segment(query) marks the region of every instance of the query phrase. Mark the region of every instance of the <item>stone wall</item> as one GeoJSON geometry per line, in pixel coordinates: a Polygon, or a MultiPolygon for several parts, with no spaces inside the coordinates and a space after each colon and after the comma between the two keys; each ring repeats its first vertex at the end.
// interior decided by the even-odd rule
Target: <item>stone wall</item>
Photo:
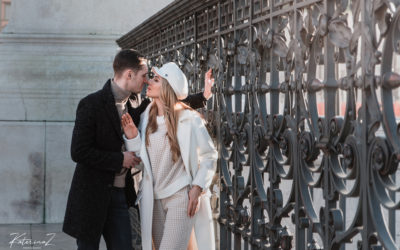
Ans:
{"type": "Polygon", "coordinates": [[[58,0],[47,1],[43,0],[13,0],[11,7],[11,19],[0,35],[0,181],[3,187],[0,193],[0,223],[51,223],[62,222],[70,184],[75,165],[70,158],[70,147],[71,135],[74,123],[76,106],[81,98],[102,87],[106,80],[112,76],[112,60],[118,49],[115,40],[168,4],[172,0],[155,0],[147,2],[128,0],[103,1],[93,0],[72,0],[68,1],[58,0]]]}

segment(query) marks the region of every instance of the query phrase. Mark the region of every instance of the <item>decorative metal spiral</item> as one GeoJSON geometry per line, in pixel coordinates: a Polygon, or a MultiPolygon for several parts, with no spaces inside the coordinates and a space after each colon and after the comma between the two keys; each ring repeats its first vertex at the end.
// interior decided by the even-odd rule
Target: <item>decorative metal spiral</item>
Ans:
{"type": "Polygon", "coordinates": [[[399,195],[400,191],[399,169],[400,153],[400,124],[396,118],[400,108],[394,102],[400,86],[400,74],[394,62],[400,53],[400,0],[261,0],[193,1],[171,4],[161,18],[150,19],[117,41],[122,48],[137,48],[147,55],[154,66],[169,61],[176,61],[188,76],[191,92],[203,90],[204,74],[211,67],[216,80],[212,98],[203,112],[219,152],[218,168],[213,187],[213,211],[218,224],[220,249],[342,249],[397,249],[400,245],[399,238],[394,233],[400,229],[400,220],[396,214],[400,209],[399,195]],[[352,200],[354,205],[349,216],[346,204],[352,200]]]}

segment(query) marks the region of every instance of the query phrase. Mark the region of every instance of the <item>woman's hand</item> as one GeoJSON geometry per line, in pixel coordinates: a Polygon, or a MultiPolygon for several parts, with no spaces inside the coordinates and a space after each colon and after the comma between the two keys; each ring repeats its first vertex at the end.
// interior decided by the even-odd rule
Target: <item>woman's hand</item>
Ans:
{"type": "Polygon", "coordinates": [[[205,77],[205,85],[204,94],[203,92],[204,97],[208,100],[212,95],[212,93],[211,89],[214,84],[215,80],[212,75],[212,69],[210,69],[206,72],[205,77]]]}
{"type": "Polygon", "coordinates": [[[201,187],[194,185],[190,190],[188,194],[189,198],[188,211],[188,215],[189,217],[193,217],[198,210],[200,205],[199,199],[202,191],[201,187]]]}
{"type": "Polygon", "coordinates": [[[121,122],[124,132],[125,135],[127,139],[131,139],[135,138],[138,134],[138,130],[133,121],[131,117],[128,113],[122,115],[121,122]]]}

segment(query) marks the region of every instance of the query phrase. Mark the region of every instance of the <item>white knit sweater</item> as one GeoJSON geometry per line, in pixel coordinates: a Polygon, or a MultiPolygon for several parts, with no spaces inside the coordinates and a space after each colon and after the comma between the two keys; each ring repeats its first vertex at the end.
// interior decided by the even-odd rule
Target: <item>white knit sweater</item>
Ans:
{"type": "Polygon", "coordinates": [[[151,164],[153,177],[154,197],[156,199],[162,199],[171,196],[184,187],[190,184],[190,179],[187,174],[181,157],[174,163],[172,159],[172,154],[170,144],[167,135],[167,131],[164,116],[157,116],[157,120],[158,130],[149,135],[149,146],[147,146],[147,150],[151,164]]]}

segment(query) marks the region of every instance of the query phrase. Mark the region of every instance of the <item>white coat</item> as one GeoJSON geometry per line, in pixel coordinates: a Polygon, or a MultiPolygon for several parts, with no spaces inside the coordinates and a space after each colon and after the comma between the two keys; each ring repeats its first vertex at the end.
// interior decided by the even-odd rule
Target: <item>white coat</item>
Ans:
{"type": "MultiPolygon", "coordinates": [[[[215,244],[214,231],[210,201],[210,191],[208,190],[215,172],[218,154],[215,148],[202,119],[195,111],[188,110],[184,110],[180,113],[177,130],[177,137],[182,157],[186,172],[191,179],[191,185],[197,185],[203,188],[203,190],[207,190],[206,194],[200,196],[200,206],[199,210],[195,215],[194,231],[199,250],[211,250],[215,249],[215,244]]],[[[148,122],[149,111],[152,104],[150,104],[142,115],[139,129],[141,136],[141,145],[140,156],[144,165],[143,176],[139,189],[138,197],[140,212],[142,239],[142,246],[143,250],[152,250],[152,227],[153,205],[154,200],[153,193],[153,180],[150,162],[145,143],[145,133],[148,122]]]]}

